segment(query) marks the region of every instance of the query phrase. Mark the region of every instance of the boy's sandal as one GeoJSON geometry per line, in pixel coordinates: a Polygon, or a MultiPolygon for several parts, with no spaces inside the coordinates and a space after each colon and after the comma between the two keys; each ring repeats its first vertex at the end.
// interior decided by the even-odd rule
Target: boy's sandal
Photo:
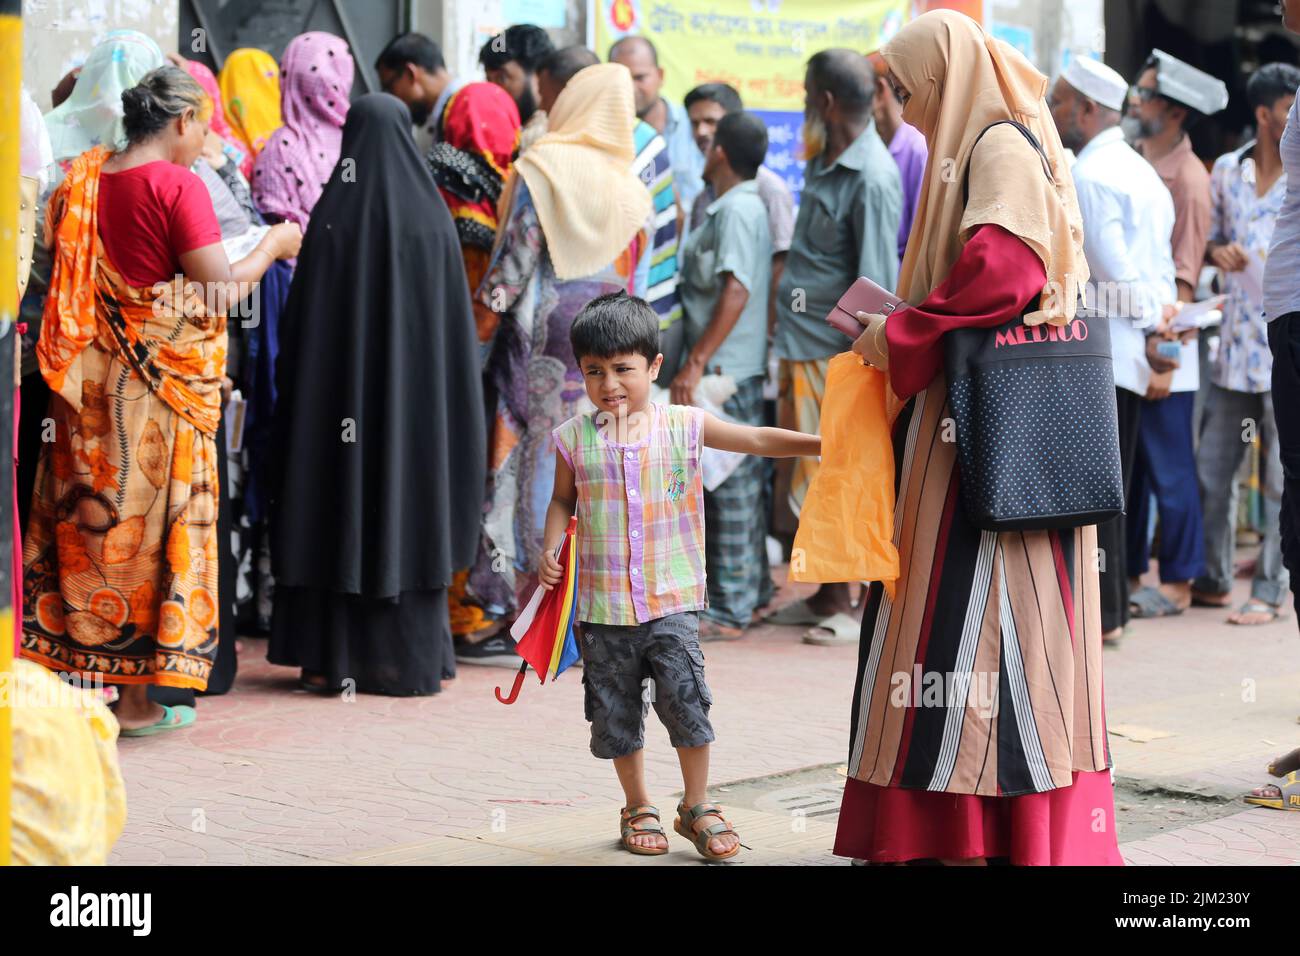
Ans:
{"type": "Polygon", "coordinates": [[[1280,786],[1270,784],[1259,788],[1242,798],[1246,803],[1280,810],[1300,810],[1300,780],[1296,771],[1289,772],[1280,786]]]}
{"type": "Polygon", "coordinates": [[[656,807],[648,805],[623,808],[620,815],[622,846],[631,853],[638,855],[662,855],[669,852],[665,831],[660,822],[660,813],[656,807]],[[663,847],[642,847],[631,842],[631,838],[642,834],[657,834],[665,837],[663,847]],[[640,823],[648,818],[653,818],[653,823],[640,823]]]}
{"type": "Polygon", "coordinates": [[[692,841],[700,855],[711,861],[720,861],[729,859],[735,856],[741,848],[737,832],[725,818],[721,806],[711,803],[701,803],[689,809],[682,803],[678,805],[678,816],[674,822],[674,830],[680,835],[692,841]],[[734,834],[737,838],[737,844],[724,853],[714,853],[709,846],[709,840],[725,834],[734,834]],[[721,822],[704,827],[697,832],[693,826],[701,817],[716,816],[721,822]]]}

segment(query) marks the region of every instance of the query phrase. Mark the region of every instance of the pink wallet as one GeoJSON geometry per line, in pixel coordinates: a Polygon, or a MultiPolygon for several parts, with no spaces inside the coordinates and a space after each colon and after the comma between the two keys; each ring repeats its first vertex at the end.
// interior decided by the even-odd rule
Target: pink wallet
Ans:
{"type": "Polygon", "coordinates": [[[827,323],[853,339],[857,339],[865,328],[856,317],[857,312],[888,315],[897,309],[907,307],[904,301],[867,278],[861,277],[854,282],[842,296],[826,318],[827,323]]]}

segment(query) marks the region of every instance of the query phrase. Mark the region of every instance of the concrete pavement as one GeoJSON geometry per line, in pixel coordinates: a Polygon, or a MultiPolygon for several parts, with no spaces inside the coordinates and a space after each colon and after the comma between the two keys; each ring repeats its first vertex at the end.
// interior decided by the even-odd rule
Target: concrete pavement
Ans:
{"type": "MultiPolygon", "coordinates": [[[[120,864],[646,864],[617,848],[617,813],[622,798],[611,768],[589,756],[578,670],[543,688],[530,678],[514,706],[499,705],[492,690],[513,680],[510,670],[468,666],[437,697],[326,699],[296,689],[296,672],[265,663],[265,642],[245,638],[238,683],[231,695],[200,701],[198,724],[174,735],[120,741],[120,755],[128,787],[129,821],[112,859],[120,864]]],[[[1287,864],[1300,862],[1300,815],[1250,808],[1233,800],[1264,781],[1267,760],[1300,744],[1300,645],[1295,618],[1251,629],[1228,626],[1221,611],[1193,610],[1178,618],[1136,622],[1136,633],[1105,658],[1106,694],[1121,805],[1117,823],[1123,853],[1130,864],[1287,864]],[[1154,791],[1142,815],[1149,823],[1126,839],[1123,791],[1154,791]]],[[[800,628],[757,627],[740,642],[705,645],[717,733],[711,777],[748,847],[738,859],[753,864],[843,864],[829,854],[856,661],[856,647],[818,648],[799,643],[800,628]]],[[[665,734],[652,715],[647,725],[647,772],[652,794],[669,824],[682,782],[665,734]]],[[[670,832],[671,854],[652,865],[699,862],[690,844],[670,832]]]]}

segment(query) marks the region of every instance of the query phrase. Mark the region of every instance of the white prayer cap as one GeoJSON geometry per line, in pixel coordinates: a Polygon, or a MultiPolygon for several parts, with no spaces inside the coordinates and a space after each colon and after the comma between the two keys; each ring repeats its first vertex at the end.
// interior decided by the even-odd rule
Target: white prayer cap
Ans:
{"type": "Polygon", "coordinates": [[[1228,103],[1229,95],[1225,84],[1220,80],[1158,49],[1154,49],[1146,65],[1157,65],[1157,93],[1206,115],[1212,115],[1224,109],[1228,103]]]}
{"type": "Polygon", "coordinates": [[[1084,96],[1107,108],[1123,112],[1128,92],[1128,84],[1118,72],[1101,62],[1088,56],[1077,55],[1072,57],[1070,62],[1061,75],[1068,84],[1084,96]]]}

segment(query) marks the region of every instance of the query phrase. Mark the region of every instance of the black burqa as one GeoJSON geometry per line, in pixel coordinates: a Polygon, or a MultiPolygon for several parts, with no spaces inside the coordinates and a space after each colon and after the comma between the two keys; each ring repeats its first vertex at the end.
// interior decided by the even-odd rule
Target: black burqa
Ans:
{"type": "Polygon", "coordinates": [[[457,231],[412,138],[410,113],[389,94],[371,94],[352,103],[344,128],[341,157],[312,214],[280,325],[272,505],[272,549],[276,587],[269,660],[325,676],[328,686],[395,695],[431,695],[455,669],[445,593],[455,571],[470,565],[476,550],[486,475],[486,433],[476,332],[457,231]]]}

